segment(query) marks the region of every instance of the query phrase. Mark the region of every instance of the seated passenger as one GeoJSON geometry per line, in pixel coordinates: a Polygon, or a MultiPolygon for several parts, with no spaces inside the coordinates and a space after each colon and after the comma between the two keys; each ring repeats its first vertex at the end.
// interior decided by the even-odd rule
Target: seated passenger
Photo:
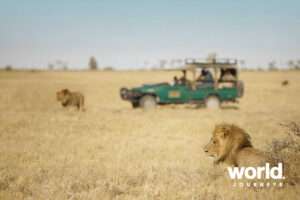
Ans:
{"type": "Polygon", "coordinates": [[[199,82],[214,82],[213,76],[212,75],[210,71],[205,68],[203,70],[202,68],[201,74],[197,79],[196,81],[199,82]]]}
{"type": "Polygon", "coordinates": [[[190,83],[191,81],[186,78],[186,70],[182,70],[183,74],[183,75],[180,79],[179,77],[178,84],[179,85],[186,85],[190,83]]]}
{"type": "Polygon", "coordinates": [[[180,78],[178,82],[178,85],[182,85],[182,86],[186,85],[190,85],[192,82],[190,80],[183,76],[183,77],[180,78]]]}
{"type": "Polygon", "coordinates": [[[202,68],[201,74],[197,79],[196,81],[199,82],[201,82],[201,84],[196,85],[196,88],[199,89],[213,89],[214,87],[214,79],[210,71],[205,68],[203,70],[202,68]]]}
{"type": "Polygon", "coordinates": [[[174,85],[178,85],[178,80],[177,76],[174,76],[174,85]]]}
{"type": "Polygon", "coordinates": [[[173,81],[169,83],[169,85],[174,86],[178,85],[179,80],[178,80],[177,76],[174,76],[173,79],[173,81]]]}
{"type": "Polygon", "coordinates": [[[226,70],[224,73],[224,74],[221,79],[221,81],[228,82],[232,82],[236,81],[236,77],[235,77],[231,74],[230,70],[226,70]]]}
{"type": "Polygon", "coordinates": [[[219,89],[230,88],[234,88],[236,85],[236,80],[237,80],[235,76],[232,75],[230,70],[226,70],[221,78],[220,77],[220,82],[218,86],[219,89]]]}

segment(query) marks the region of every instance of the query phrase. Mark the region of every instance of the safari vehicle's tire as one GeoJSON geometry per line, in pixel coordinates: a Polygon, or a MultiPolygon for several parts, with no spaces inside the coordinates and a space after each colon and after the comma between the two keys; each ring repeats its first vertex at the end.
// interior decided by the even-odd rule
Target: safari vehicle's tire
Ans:
{"type": "Polygon", "coordinates": [[[244,85],[243,81],[239,80],[238,82],[237,95],[238,97],[242,97],[244,93],[244,85]]]}
{"type": "Polygon", "coordinates": [[[139,107],[139,103],[137,102],[132,102],[132,107],[134,108],[138,108],[139,107]]]}
{"type": "Polygon", "coordinates": [[[154,109],[156,107],[157,103],[155,97],[151,95],[146,95],[142,97],[139,102],[140,107],[144,109],[154,109]]]}
{"type": "Polygon", "coordinates": [[[205,101],[205,107],[209,109],[215,109],[220,107],[220,100],[217,96],[213,95],[211,95],[207,97],[205,101]]]}

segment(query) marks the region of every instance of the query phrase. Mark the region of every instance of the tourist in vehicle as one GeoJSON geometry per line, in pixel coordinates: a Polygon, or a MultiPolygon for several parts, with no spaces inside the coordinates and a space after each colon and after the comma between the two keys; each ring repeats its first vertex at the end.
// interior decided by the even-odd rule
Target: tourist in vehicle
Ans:
{"type": "Polygon", "coordinates": [[[178,80],[177,76],[174,76],[174,85],[178,85],[178,80]]]}
{"type": "Polygon", "coordinates": [[[173,79],[174,80],[170,82],[169,85],[172,86],[177,86],[179,81],[176,75],[175,77],[174,75],[173,79]]]}
{"type": "Polygon", "coordinates": [[[185,85],[189,83],[190,82],[186,77],[186,70],[182,70],[183,74],[184,75],[180,78],[179,79],[177,83],[179,84],[177,85],[185,85]]]}
{"type": "Polygon", "coordinates": [[[227,82],[231,82],[236,81],[236,77],[233,76],[230,70],[226,70],[224,73],[224,74],[221,79],[221,81],[227,82]]]}
{"type": "Polygon", "coordinates": [[[201,74],[197,79],[196,81],[199,82],[201,82],[201,84],[196,85],[196,88],[199,89],[210,89],[214,88],[214,80],[213,76],[209,70],[205,68],[203,70],[202,68],[201,74]]]}
{"type": "Polygon", "coordinates": [[[204,68],[203,70],[202,68],[201,74],[196,81],[199,82],[204,82],[208,83],[211,82],[213,83],[214,81],[213,77],[211,73],[208,69],[204,68]]]}

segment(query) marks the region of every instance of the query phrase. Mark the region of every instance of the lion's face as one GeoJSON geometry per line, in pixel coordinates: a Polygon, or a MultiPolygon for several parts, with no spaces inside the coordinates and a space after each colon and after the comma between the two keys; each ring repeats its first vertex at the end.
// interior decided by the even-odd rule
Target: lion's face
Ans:
{"type": "Polygon", "coordinates": [[[65,90],[62,90],[56,93],[57,99],[57,100],[63,102],[61,103],[66,103],[68,101],[69,97],[69,91],[67,89],[63,89],[65,90]]]}
{"type": "Polygon", "coordinates": [[[229,128],[224,126],[216,126],[216,127],[213,133],[213,136],[208,144],[204,147],[204,151],[208,157],[213,157],[213,158],[217,157],[220,153],[225,144],[226,141],[225,140],[229,133],[229,128]]]}
{"type": "Polygon", "coordinates": [[[205,152],[207,156],[212,157],[215,159],[215,163],[218,164],[221,162],[224,162],[228,164],[235,165],[237,164],[236,157],[240,150],[245,148],[248,147],[253,149],[250,140],[250,136],[242,129],[234,125],[222,124],[216,126],[214,131],[213,132],[212,137],[210,141],[204,148],[204,152],[205,152]]]}
{"type": "Polygon", "coordinates": [[[208,157],[210,157],[214,158],[218,156],[220,149],[220,144],[217,138],[213,137],[208,144],[204,147],[204,151],[208,157]]]}

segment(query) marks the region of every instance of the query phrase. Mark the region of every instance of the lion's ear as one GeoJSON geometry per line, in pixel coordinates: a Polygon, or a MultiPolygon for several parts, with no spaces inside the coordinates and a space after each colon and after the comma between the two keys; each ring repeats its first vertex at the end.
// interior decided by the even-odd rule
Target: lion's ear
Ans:
{"type": "Polygon", "coordinates": [[[223,135],[222,135],[225,139],[229,134],[229,129],[225,128],[223,128],[223,135]]]}
{"type": "Polygon", "coordinates": [[[63,91],[64,95],[68,94],[69,92],[69,90],[68,89],[64,89],[63,91]]]}

